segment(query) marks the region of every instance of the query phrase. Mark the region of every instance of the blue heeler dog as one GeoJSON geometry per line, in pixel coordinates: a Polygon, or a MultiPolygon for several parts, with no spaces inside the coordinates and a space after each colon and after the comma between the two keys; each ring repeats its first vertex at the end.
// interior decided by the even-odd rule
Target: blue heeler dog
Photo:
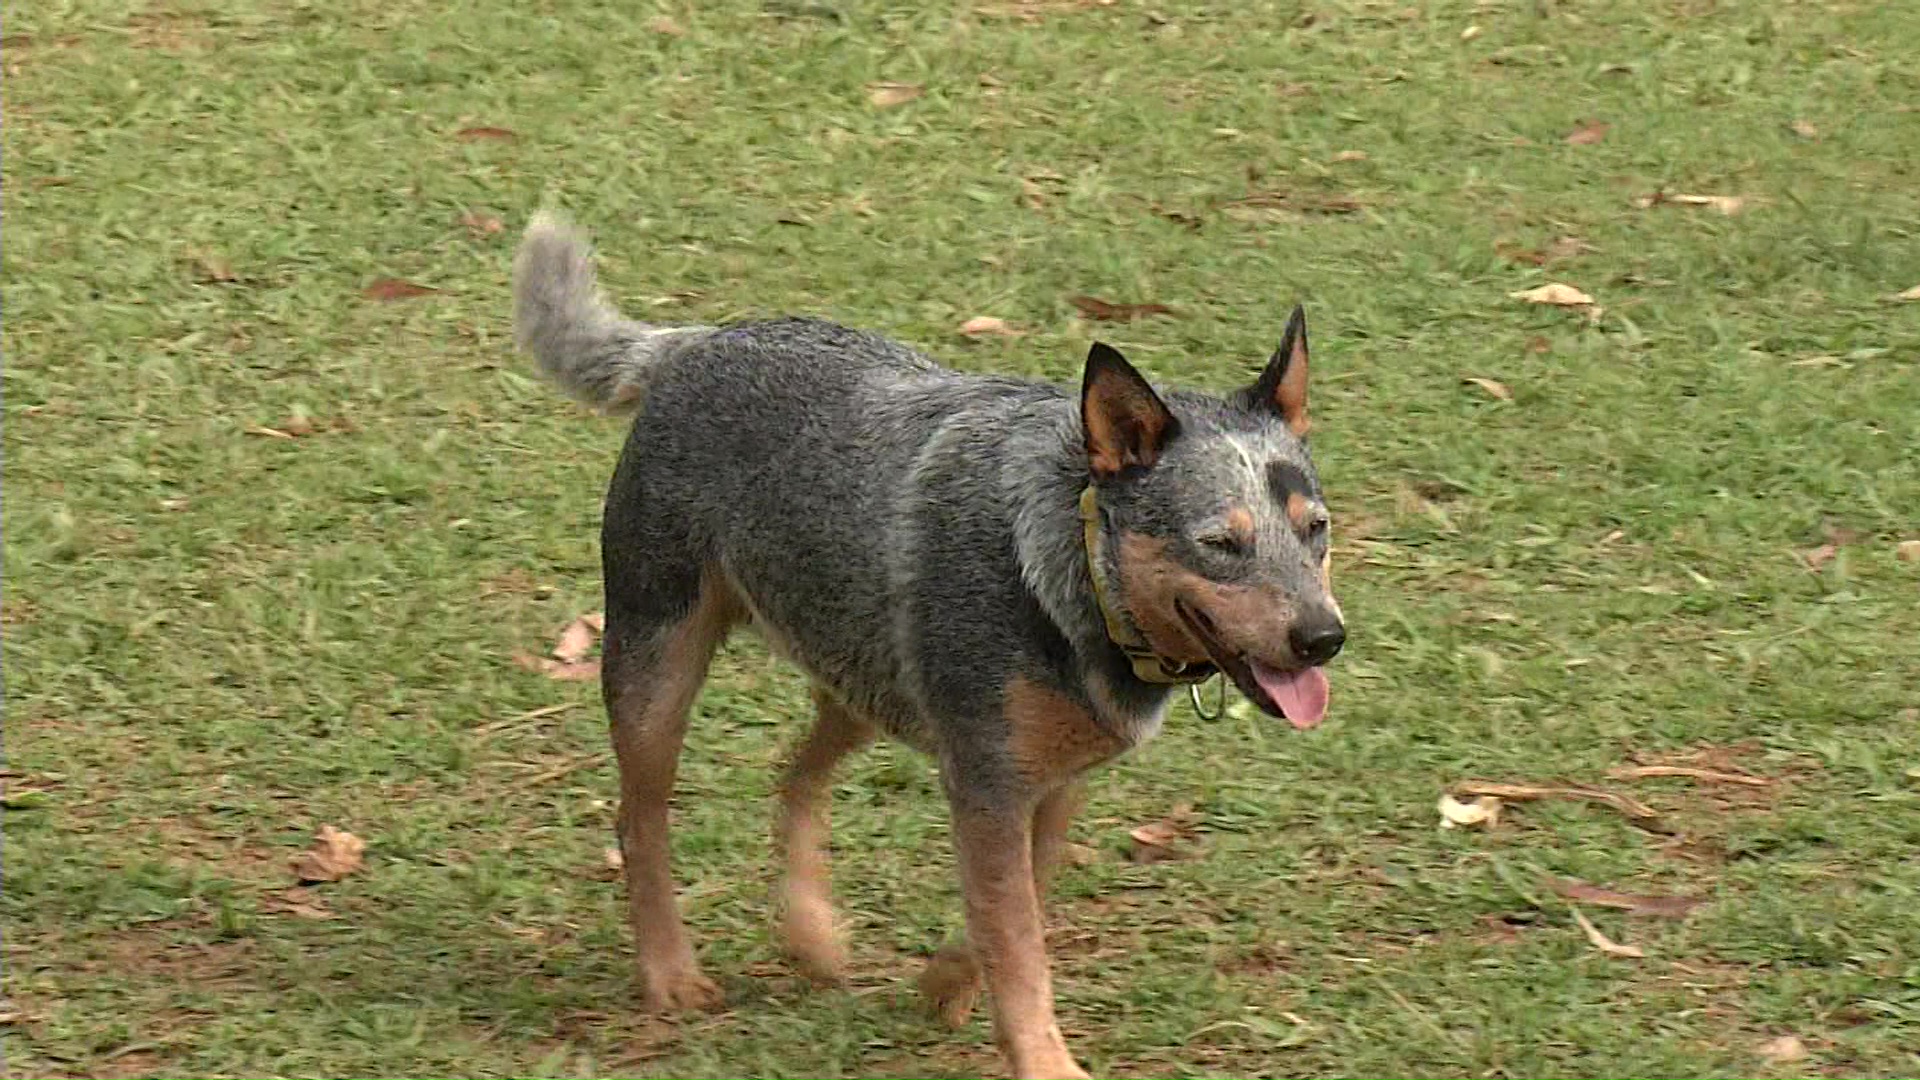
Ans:
{"type": "Polygon", "coordinates": [[[516,337],[557,384],[590,406],[637,415],[606,496],[603,533],[606,619],[603,686],[621,778],[619,829],[642,994],[648,1006],[666,1011],[714,1005],[719,989],[701,973],[676,905],[669,865],[668,804],[690,709],[718,643],[747,621],[811,677],[818,718],[784,777],[778,838],[785,860],[785,943],[808,974],[832,982],[845,961],[834,923],[825,857],[831,770],[843,756],[884,734],[935,756],[950,805],[968,934],[935,956],[920,984],[947,1020],[963,1021],[983,987],[991,991],[995,1036],[1018,1077],[1083,1076],[1055,1023],[1041,901],[1086,772],[1156,734],[1175,688],[1223,672],[1259,709],[1306,729],[1323,719],[1329,694],[1322,666],[1344,645],[1343,617],[1330,592],[1328,518],[1307,446],[1307,335],[1297,308],[1258,380],[1229,397],[1154,389],[1113,347],[1092,345],[1078,398],[1056,385],[955,373],[899,343],[818,320],[782,319],[720,327],[650,325],[621,318],[599,295],[586,243],[556,218],[541,216],[527,231],[515,267],[516,337]]]}

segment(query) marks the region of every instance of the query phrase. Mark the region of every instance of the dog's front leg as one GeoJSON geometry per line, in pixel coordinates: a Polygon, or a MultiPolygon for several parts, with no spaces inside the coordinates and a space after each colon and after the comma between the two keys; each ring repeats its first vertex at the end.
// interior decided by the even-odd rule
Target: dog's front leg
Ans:
{"type": "Polygon", "coordinates": [[[971,806],[954,799],[953,827],[964,896],[969,941],[991,992],[995,1034],[1016,1078],[1087,1077],[1068,1051],[1055,1020],[1050,975],[1033,864],[1031,808],[1019,805],[971,806]]]}

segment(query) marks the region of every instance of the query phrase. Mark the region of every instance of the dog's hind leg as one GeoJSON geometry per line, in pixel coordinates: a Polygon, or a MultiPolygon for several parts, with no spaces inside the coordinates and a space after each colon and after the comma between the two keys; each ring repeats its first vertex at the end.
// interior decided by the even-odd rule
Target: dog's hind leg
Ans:
{"type": "Polygon", "coordinates": [[[781,802],[776,840],[785,862],[783,933],[787,949],[807,976],[819,982],[838,982],[844,973],[845,949],[834,922],[827,854],[828,818],[833,770],[842,757],[873,742],[878,731],[848,709],[823,688],[816,686],[813,693],[819,718],[790,763],[781,784],[781,802]]]}
{"type": "Polygon", "coordinates": [[[685,588],[664,588],[656,579],[643,589],[609,588],[602,678],[620,776],[619,834],[643,1005],[654,1012],[703,1008],[718,1004],[721,992],[700,971],[676,904],[670,867],[669,803],[691,704],[703,682],[713,653],[739,615],[739,606],[729,586],[716,574],[688,575],[685,588]]]}

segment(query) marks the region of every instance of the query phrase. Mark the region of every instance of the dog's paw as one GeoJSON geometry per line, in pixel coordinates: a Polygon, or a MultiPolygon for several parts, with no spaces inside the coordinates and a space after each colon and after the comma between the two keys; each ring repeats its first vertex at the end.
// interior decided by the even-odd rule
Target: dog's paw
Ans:
{"type": "Polygon", "coordinates": [[[789,899],[784,928],[784,938],[787,951],[803,974],[813,982],[823,985],[838,985],[844,982],[847,963],[847,952],[843,938],[834,925],[832,909],[824,900],[808,897],[795,897],[789,899]]]}
{"type": "Polygon", "coordinates": [[[643,1010],[654,1013],[669,1013],[710,1010],[723,1003],[723,994],[719,987],[696,968],[684,968],[670,971],[642,971],[640,977],[640,994],[643,1010]]]}
{"type": "Polygon", "coordinates": [[[932,1012],[949,1027],[958,1028],[967,1022],[981,994],[982,988],[982,974],[972,951],[965,943],[944,945],[929,961],[918,981],[918,987],[932,1012]]]}

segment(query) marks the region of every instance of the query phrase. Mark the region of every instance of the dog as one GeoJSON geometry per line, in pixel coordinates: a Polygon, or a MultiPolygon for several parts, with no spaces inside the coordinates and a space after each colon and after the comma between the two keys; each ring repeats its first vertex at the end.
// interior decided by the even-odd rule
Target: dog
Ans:
{"type": "Polygon", "coordinates": [[[776,838],[786,866],[781,902],[784,943],[805,974],[832,983],[845,964],[829,895],[826,810],[835,763],[883,734],[933,756],[949,806],[965,909],[965,938],[936,952],[919,984],[948,1022],[963,1022],[983,988],[991,993],[994,1036],[1016,1077],[1085,1077],[1056,1025],[1041,900],[1088,771],[1156,735],[1177,688],[1222,673],[1260,710],[1308,729],[1327,711],[1326,663],[1343,647],[1346,623],[1330,587],[1328,512],[1308,449],[1308,345],[1304,312],[1296,306],[1275,352],[1252,383],[1227,396],[1155,388],[1112,346],[1092,344],[1078,393],[1046,383],[959,373],[884,337],[813,319],[785,318],[720,326],[659,326],[625,319],[601,296],[586,240],[563,220],[543,213],[526,231],[514,267],[516,341],[557,385],[591,407],[635,416],[606,497],[602,532],[605,603],[603,689],[620,776],[618,827],[641,996],[654,1011],[699,1009],[718,1003],[677,910],[669,861],[669,800],[689,713],[716,647],[747,622],[810,677],[817,717],[783,775],[776,838]]]}

